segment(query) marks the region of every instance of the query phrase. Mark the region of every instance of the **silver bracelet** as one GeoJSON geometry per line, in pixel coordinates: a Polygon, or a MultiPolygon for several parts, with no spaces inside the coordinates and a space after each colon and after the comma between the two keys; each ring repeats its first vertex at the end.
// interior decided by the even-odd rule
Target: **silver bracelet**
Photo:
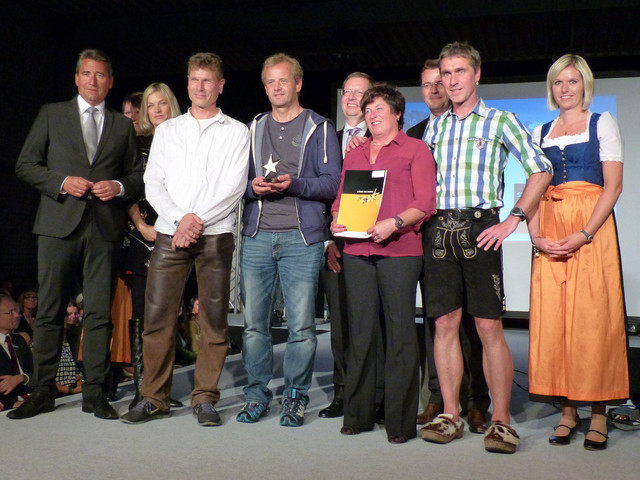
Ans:
{"type": "Polygon", "coordinates": [[[535,240],[542,237],[538,235],[537,236],[531,237],[531,240],[533,252],[536,258],[540,256],[540,253],[535,244],[535,240]]]}

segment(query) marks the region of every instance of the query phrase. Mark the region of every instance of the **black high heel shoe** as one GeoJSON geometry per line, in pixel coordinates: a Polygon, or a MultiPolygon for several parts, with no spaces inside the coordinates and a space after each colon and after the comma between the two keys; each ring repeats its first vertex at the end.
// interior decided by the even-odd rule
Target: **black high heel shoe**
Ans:
{"type": "Polygon", "coordinates": [[[590,450],[606,450],[607,446],[608,435],[597,430],[591,429],[586,433],[594,432],[604,437],[604,441],[595,441],[585,438],[583,445],[585,449],[590,450]]]}
{"type": "Polygon", "coordinates": [[[566,445],[570,444],[571,439],[575,437],[578,428],[580,424],[580,420],[579,417],[576,417],[576,423],[574,427],[570,427],[566,425],[562,424],[555,427],[554,431],[558,429],[559,427],[563,427],[569,430],[569,433],[566,435],[551,435],[548,440],[551,445],[566,445]]]}

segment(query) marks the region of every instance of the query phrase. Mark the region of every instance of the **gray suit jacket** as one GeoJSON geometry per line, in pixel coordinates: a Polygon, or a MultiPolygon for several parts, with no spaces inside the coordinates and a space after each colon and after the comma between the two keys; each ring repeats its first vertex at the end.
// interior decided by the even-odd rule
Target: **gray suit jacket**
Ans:
{"type": "Polygon", "coordinates": [[[107,109],[100,141],[92,165],[87,159],[76,97],[70,101],[43,105],[27,137],[16,166],[16,173],[18,177],[41,192],[41,199],[33,230],[34,234],[62,238],[71,234],[79,224],[87,207],[92,208],[93,216],[102,235],[107,241],[117,241],[122,238],[125,221],[125,205],[139,198],[143,193],[142,164],[136,153],[135,134],[130,120],[122,115],[107,109]],[[103,202],[89,193],[80,198],[60,193],[63,180],[68,176],[79,176],[94,182],[105,180],[118,180],[123,184],[125,194],[123,198],[115,198],[107,202],[103,202]]]}

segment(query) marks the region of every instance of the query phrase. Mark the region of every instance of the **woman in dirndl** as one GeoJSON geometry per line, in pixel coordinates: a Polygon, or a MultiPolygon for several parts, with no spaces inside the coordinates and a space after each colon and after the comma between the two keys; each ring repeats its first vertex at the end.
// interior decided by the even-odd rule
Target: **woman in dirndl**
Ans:
{"type": "Polygon", "coordinates": [[[530,335],[529,388],[532,395],[561,398],[562,416],[549,441],[553,445],[567,445],[575,435],[579,424],[577,407],[586,403],[591,406],[591,421],[583,445],[587,450],[604,450],[607,446],[606,406],[629,396],[623,293],[617,235],[613,209],[622,190],[622,144],[616,120],[607,112],[600,114],[589,111],[594,89],[593,75],[584,59],[576,55],[564,55],[551,66],[547,78],[548,106],[560,111],[558,118],[534,130],[534,137],[554,166],[553,181],[541,200],[538,210],[528,225],[534,247],[530,305],[530,335]]]}

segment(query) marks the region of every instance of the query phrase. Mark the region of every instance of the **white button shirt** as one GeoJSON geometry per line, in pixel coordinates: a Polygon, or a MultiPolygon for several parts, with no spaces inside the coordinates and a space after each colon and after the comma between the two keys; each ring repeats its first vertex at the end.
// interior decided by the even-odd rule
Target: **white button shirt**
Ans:
{"type": "Polygon", "coordinates": [[[210,235],[235,232],[235,211],[246,189],[249,164],[249,132],[245,125],[225,115],[220,111],[210,120],[198,121],[189,112],[164,122],[156,129],[144,177],[146,198],[159,215],[155,225],[156,231],[169,235],[175,234],[177,224],[187,213],[195,213],[204,223],[204,235],[210,235]]]}

